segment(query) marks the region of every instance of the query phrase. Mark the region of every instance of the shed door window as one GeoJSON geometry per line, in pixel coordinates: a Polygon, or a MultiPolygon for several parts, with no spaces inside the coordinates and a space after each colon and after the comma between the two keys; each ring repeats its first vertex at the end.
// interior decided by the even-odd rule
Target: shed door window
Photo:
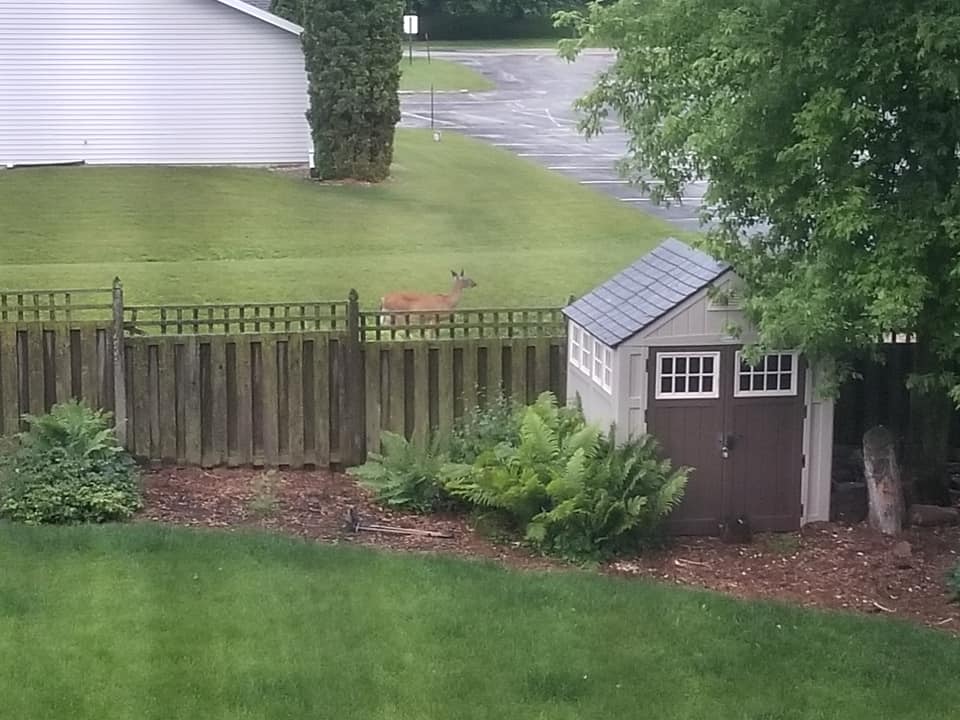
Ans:
{"type": "Polygon", "coordinates": [[[719,398],[719,366],[720,356],[719,352],[684,352],[657,354],[656,397],[673,399],[712,398],[719,398]]]}
{"type": "Polygon", "coordinates": [[[756,365],[750,365],[737,351],[736,356],[736,374],[733,394],[737,397],[770,396],[793,396],[797,394],[797,371],[798,359],[796,353],[774,353],[763,356],[756,365]]]}

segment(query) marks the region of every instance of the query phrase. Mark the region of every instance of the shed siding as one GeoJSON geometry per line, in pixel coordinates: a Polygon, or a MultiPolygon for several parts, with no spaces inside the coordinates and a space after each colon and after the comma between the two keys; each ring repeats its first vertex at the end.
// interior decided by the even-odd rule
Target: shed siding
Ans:
{"type": "Polygon", "coordinates": [[[803,482],[804,511],[802,521],[805,523],[829,520],[832,484],[833,432],[834,420],[834,399],[820,397],[819,387],[822,383],[823,367],[814,367],[807,375],[806,397],[808,412],[805,428],[804,446],[806,458],[803,482]]]}
{"type": "Polygon", "coordinates": [[[623,368],[618,380],[616,396],[619,400],[618,415],[618,427],[623,428],[627,437],[637,437],[646,433],[646,419],[648,386],[647,361],[649,354],[647,348],[623,347],[616,352],[616,362],[618,367],[623,368]]]}
{"type": "MultiPolygon", "coordinates": [[[[736,341],[725,332],[732,325],[745,329],[750,328],[741,311],[710,309],[710,300],[707,290],[702,290],[682,303],[674,310],[625,342],[626,346],[636,347],[663,344],[723,344],[736,341]]],[[[726,283],[721,281],[717,283],[717,288],[723,288],[726,283]]]]}
{"type": "Polygon", "coordinates": [[[0,4],[0,164],[84,161],[93,164],[241,164],[306,163],[311,142],[305,114],[308,105],[306,75],[298,36],[211,0],[27,0],[0,4]]]}
{"type": "MultiPolygon", "coordinates": [[[[579,394],[585,417],[591,422],[598,424],[604,429],[616,420],[616,408],[613,395],[607,393],[583,372],[567,363],[567,400],[572,403],[579,394]]],[[[616,387],[616,368],[614,368],[614,387],[616,387]]]]}

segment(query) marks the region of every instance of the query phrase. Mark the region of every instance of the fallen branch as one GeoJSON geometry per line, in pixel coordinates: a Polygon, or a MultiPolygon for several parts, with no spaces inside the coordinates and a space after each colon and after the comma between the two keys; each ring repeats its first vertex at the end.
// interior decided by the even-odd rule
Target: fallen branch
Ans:
{"type": "Polygon", "coordinates": [[[888,613],[894,613],[895,611],[886,607],[875,601],[872,602],[874,607],[881,611],[888,613]]]}
{"type": "Polygon", "coordinates": [[[933,625],[938,626],[946,625],[947,624],[954,621],[955,618],[951,617],[949,617],[935,623],[933,623],[933,625]]]}
{"type": "Polygon", "coordinates": [[[682,558],[676,558],[674,561],[676,565],[683,566],[694,566],[707,567],[709,564],[705,562],[701,562],[697,561],[689,560],[682,558]]]}

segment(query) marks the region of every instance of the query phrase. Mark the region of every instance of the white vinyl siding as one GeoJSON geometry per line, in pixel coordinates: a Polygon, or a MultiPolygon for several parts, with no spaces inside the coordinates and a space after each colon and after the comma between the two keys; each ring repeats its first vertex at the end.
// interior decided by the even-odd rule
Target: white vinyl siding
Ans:
{"type": "Polygon", "coordinates": [[[0,4],[0,165],[83,161],[92,164],[246,164],[307,163],[311,139],[305,116],[308,100],[303,58],[298,35],[215,0],[22,0],[0,4]]]}

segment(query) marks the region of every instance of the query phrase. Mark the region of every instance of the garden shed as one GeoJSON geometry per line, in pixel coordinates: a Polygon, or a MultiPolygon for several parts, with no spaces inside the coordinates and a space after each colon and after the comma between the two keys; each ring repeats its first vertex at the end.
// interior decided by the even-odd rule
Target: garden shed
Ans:
{"type": "Polygon", "coordinates": [[[568,399],[579,397],[588,420],[604,425],[615,424],[621,436],[653,435],[674,463],[694,468],[682,504],[669,518],[670,531],[679,534],[718,534],[724,525],[744,516],[754,531],[791,531],[808,522],[829,520],[834,401],[818,396],[818,370],[790,348],[764,356],[755,367],[741,357],[742,347],[756,336],[736,304],[738,280],[730,267],[676,239],[668,239],[641,259],[564,308],[569,336],[567,379],[568,399]]]}

